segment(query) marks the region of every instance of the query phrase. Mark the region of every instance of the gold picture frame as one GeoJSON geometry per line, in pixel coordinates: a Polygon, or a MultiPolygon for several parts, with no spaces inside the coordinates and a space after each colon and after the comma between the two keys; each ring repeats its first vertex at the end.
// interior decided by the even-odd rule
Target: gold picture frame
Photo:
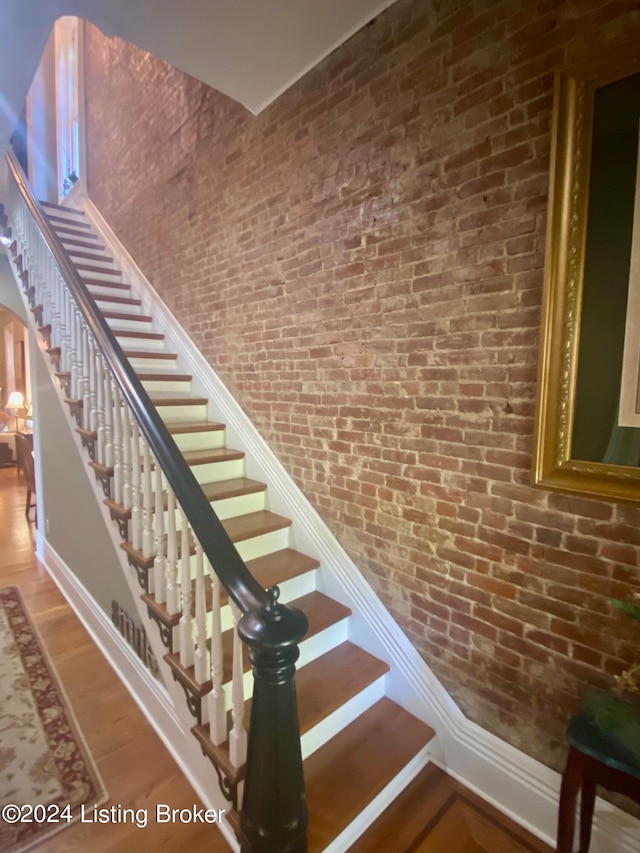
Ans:
{"type": "MultiPolygon", "coordinates": [[[[625,235],[631,232],[633,213],[629,218],[627,193],[619,211],[609,202],[599,206],[600,195],[608,191],[607,168],[617,168],[617,153],[608,158],[599,127],[605,124],[597,117],[608,109],[625,117],[616,100],[625,97],[626,87],[640,86],[640,46],[637,42],[615,47],[590,63],[559,70],[555,82],[547,237],[541,339],[533,459],[533,481],[536,486],[611,500],[640,501],[640,459],[631,463],[622,451],[615,451],[614,433],[634,445],[634,451],[626,456],[635,460],[635,444],[640,450],[640,430],[621,434],[615,420],[611,394],[619,394],[621,378],[616,376],[617,362],[622,360],[626,304],[624,272],[625,235]],[[611,243],[597,231],[615,227],[621,246],[610,271],[607,260],[598,256],[599,247],[611,243]],[[612,422],[610,434],[596,435],[596,426],[608,416],[612,422]],[[613,307],[617,318],[608,329],[605,314],[613,307]],[[614,351],[602,365],[598,346],[614,351]],[[608,394],[606,406],[598,404],[600,389],[608,394]],[[594,296],[594,287],[604,287],[604,296],[594,296]],[[617,334],[622,313],[622,333],[617,334]],[[609,108],[607,98],[614,98],[609,108]]],[[[631,209],[636,184],[633,179],[631,209]]],[[[636,161],[638,140],[636,130],[635,147],[636,161]]],[[[634,99],[629,114],[637,108],[634,99]]]]}

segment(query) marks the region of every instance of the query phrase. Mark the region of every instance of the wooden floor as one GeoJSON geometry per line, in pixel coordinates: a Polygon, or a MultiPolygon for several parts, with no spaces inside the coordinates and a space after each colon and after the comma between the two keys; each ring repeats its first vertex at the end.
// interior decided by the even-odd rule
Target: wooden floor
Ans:
{"type": "MultiPolygon", "coordinates": [[[[26,487],[14,468],[2,468],[0,472],[0,586],[18,586],[50,656],[110,797],[105,806],[120,805],[126,808],[145,808],[151,816],[157,803],[165,803],[174,808],[201,807],[201,802],[127,691],[89,636],[46,571],[39,565],[34,556],[35,525],[25,519],[26,487]]],[[[229,845],[214,825],[158,824],[150,820],[144,829],[131,824],[73,824],[34,850],[49,853],[145,853],[149,851],[168,853],[185,850],[197,853],[229,853],[229,845]]]]}
{"type": "MultiPolygon", "coordinates": [[[[39,565],[34,556],[35,526],[25,520],[25,486],[14,468],[0,469],[0,586],[17,585],[46,646],[110,796],[108,804],[153,811],[157,803],[168,803],[173,809],[202,804],[138,708],[86,632],[45,570],[39,565]]],[[[428,765],[394,804],[351,849],[349,853],[551,853],[551,849],[452,780],[443,771],[428,765]]],[[[229,846],[215,827],[199,825],[157,824],[151,820],[143,830],[129,824],[78,824],[68,827],[51,840],[34,849],[48,853],[103,853],[128,853],[188,851],[192,853],[227,853],[229,846]]]]}

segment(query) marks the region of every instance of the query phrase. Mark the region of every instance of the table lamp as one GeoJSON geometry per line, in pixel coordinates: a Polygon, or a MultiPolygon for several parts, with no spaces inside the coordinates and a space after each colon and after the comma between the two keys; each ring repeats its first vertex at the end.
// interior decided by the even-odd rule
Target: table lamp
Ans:
{"type": "Polygon", "coordinates": [[[25,404],[22,392],[18,391],[12,391],[9,395],[5,408],[9,412],[16,418],[16,431],[18,431],[18,420],[20,416],[19,413],[22,413],[21,417],[24,417],[25,404]]]}

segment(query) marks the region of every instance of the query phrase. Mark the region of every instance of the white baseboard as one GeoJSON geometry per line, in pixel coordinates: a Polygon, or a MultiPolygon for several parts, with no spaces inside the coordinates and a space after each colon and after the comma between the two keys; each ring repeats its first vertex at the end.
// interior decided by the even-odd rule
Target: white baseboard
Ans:
{"type": "MultiPolygon", "coordinates": [[[[499,810],[555,849],[560,782],[561,775],[469,720],[465,719],[455,733],[451,743],[444,750],[448,753],[446,762],[434,761],[446,771],[499,810]]],[[[597,796],[595,806],[590,853],[640,853],[640,821],[597,796]]]]}
{"type": "MultiPolygon", "coordinates": [[[[437,734],[431,759],[475,792],[550,845],[554,847],[560,775],[467,719],[379,600],[374,591],[271,450],[269,446],[138,267],[89,198],[85,197],[80,204],[130,281],[147,311],[152,314],[181,360],[181,368],[193,375],[194,392],[209,397],[212,418],[226,422],[228,443],[240,445],[247,453],[247,476],[268,483],[270,508],[294,520],[295,547],[321,560],[318,588],[353,609],[349,639],[392,665],[387,681],[387,695],[434,728],[437,734]]],[[[597,799],[591,853],[640,853],[640,822],[599,798],[597,799]]]]}
{"type": "MultiPolygon", "coordinates": [[[[212,792],[199,783],[190,759],[194,748],[195,740],[190,732],[185,733],[174,710],[169,694],[156,678],[149,672],[133,651],[124,641],[104,611],[94,600],[39,530],[36,542],[37,548],[36,555],[56,584],[95,643],[107,660],[188,780],[205,806],[218,809],[229,806],[211,798],[212,792]]],[[[233,831],[224,820],[218,826],[233,851],[238,851],[239,847],[233,831]]]]}

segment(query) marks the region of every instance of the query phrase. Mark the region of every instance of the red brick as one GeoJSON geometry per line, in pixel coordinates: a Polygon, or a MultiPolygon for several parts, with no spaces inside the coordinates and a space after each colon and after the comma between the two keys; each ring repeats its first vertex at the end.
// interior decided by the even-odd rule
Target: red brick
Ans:
{"type": "Polygon", "coordinates": [[[88,177],[93,200],[182,324],[411,638],[470,717],[544,761],[555,762],[564,725],[585,685],[607,682],[634,654],[625,627],[611,614],[608,598],[637,588],[640,509],[530,488],[547,195],[553,69],[565,59],[590,60],[593,46],[637,25],[637,12],[613,2],[572,4],[557,21],[554,3],[508,4],[496,11],[484,0],[461,4],[395,3],[258,115],[139,50],[87,26],[88,177]]]}

